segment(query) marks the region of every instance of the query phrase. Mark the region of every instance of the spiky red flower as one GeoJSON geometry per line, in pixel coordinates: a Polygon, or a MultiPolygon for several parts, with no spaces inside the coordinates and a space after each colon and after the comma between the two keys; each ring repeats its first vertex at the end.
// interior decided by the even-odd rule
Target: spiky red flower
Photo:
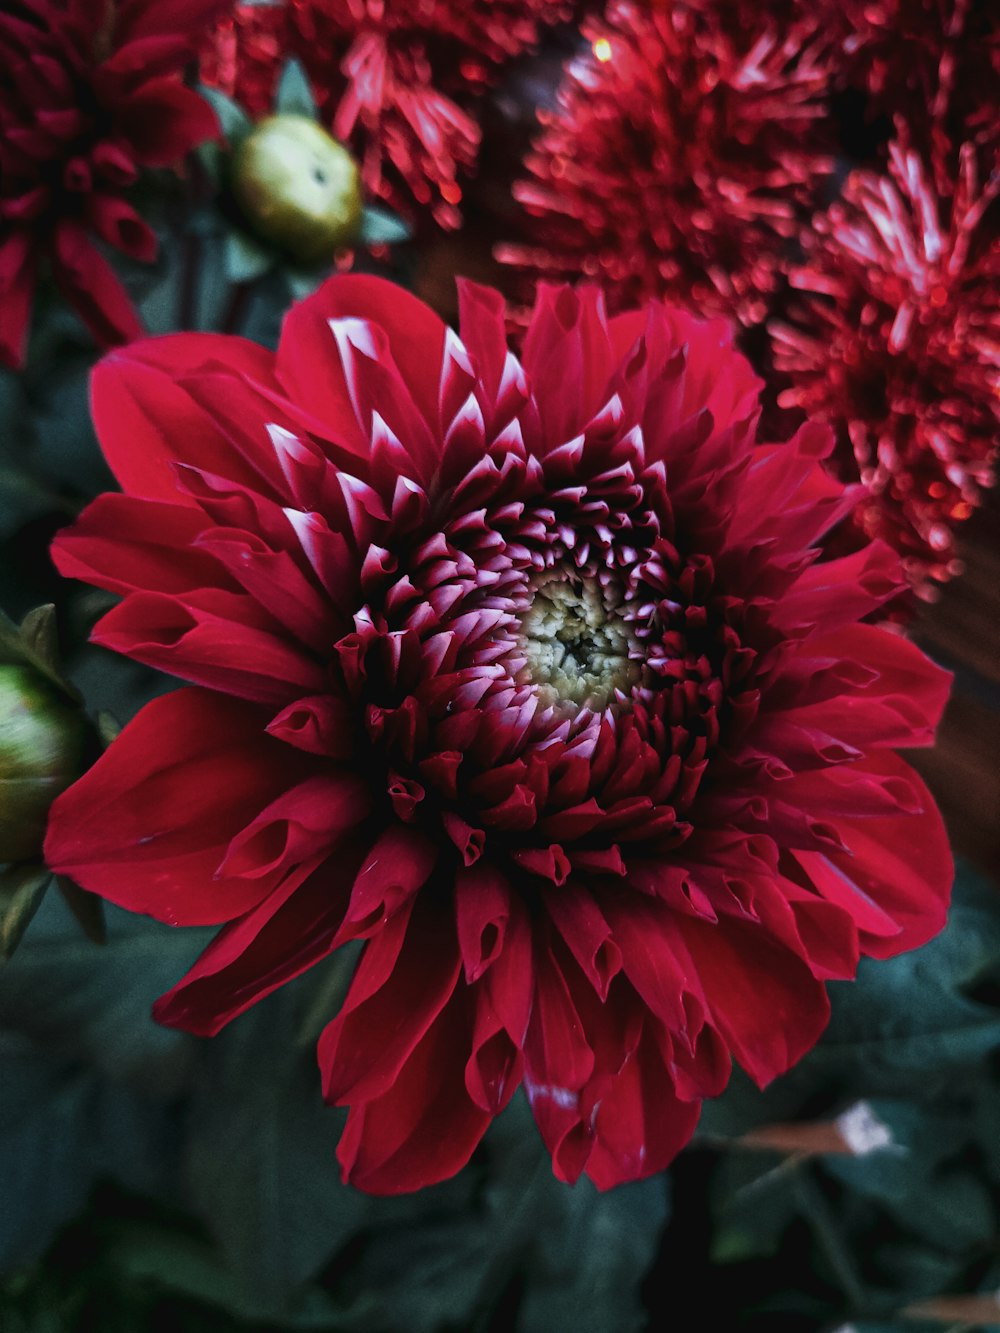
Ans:
{"type": "Polygon", "coordinates": [[[339,276],[288,314],[277,355],[237,338],[190,334],[137,345],[104,361],[93,380],[96,429],[126,494],[101,497],[54,547],[59,569],[125,595],[94,631],[97,642],[194,683],[147,706],[86,776],[54,805],[47,845],[49,864],[113,901],[174,923],[229,923],[156,1010],[161,1021],[207,1035],[348,940],[366,941],[348,996],[318,1046],[326,1098],[352,1107],[338,1153],[347,1179],[372,1192],[406,1191],[456,1172],[522,1080],[558,1176],[610,1185],[658,1171],[691,1136],[701,1100],[725,1086],[732,1055],[762,1084],[792,1065],[827,1022],[826,978],[853,976],[859,951],[883,957],[917,945],[941,926],[952,872],[946,837],[927,790],[891,748],[929,743],[949,679],[905,639],[861,622],[900,589],[898,561],[885,545],[819,564],[815,543],[854,501],[820,466],[829,432],[809,425],[783,447],[755,443],[759,385],[726,327],[656,305],[609,320],[596,290],[543,289],[518,361],[506,346],[504,302],[492,289],[462,287],[460,339],[415,298],[377,279],[339,276]]]}
{"type": "Polygon", "coordinates": [[[204,77],[233,95],[243,95],[257,113],[266,110],[281,61],[295,55],[305,66],[318,100],[335,136],[350,144],[360,163],[366,188],[409,215],[417,208],[429,210],[442,227],[460,226],[461,176],[476,166],[481,134],[468,102],[490,82],[501,65],[536,44],[541,27],[568,16],[567,0],[288,0],[273,6],[241,5],[214,37],[203,63],[204,77]],[[270,77],[265,74],[271,52],[270,77]]]}
{"type": "Polygon", "coordinates": [[[13,0],[0,14],[0,262],[0,363],[17,366],[23,363],[38,269],[47,265],[56,284],[103,346],[138,336],[143,330],[129,297],[96,243],[102,243],[144,263],[156,257],[156,237],[126,198],[142,167],[170,166],[217,131],[215,116],[204,100],[181,83],[180,72],[192,55],[203,25],[216,17],[225,0],[13,0]]]}
{"type": "Polygon", "coordinates": [[[1000,169],[981,188],[973,145],[964,146],[948,199],[938,198],[920,155],[896,142],[891,146],[888,176],[858,171],[847,182],[843,198],[802,235],[808,258],[791,276],[792,285],[808,295],[790,322],[773,325],[776,367],[794,382],[778,400],[836,426],[840,445],[838,460],[845,476],[860,476],[869,493],[854,515],[868,537],[882,537],[900,551],[915,590],[925,595],[955,572],[955,528],[979,504],[983,488],[993,484],[1000,417],[1000,236],[997,228],[1000,169]]]}
{"type": "Polygon", "coordinates": [[[614,309],[656,296],[665,296],[696,310],[728,314],[750,324],[762,319],[777,283],[781,257],[832,162],[820,153],[829,81],[828,45],[817,24],[801,16],[780,26],[764,13],[748,29],[718,3],[680,3],[657,7],[614,0],[603,19],[584,25],[592,50],[569,66],[556,111],[539,111],[543,130],[525,164],[531,176],[514,188],[528,215],[525,242],[498,247],[498,257],[533,278],[599,278],[614,309]]]}
{"type": "Polygon", "coordinates": [[[291,55],[292,33],[289,20],[290,9],[285,0],[273,0],[273,3],[235,3],[211,32],[200,49],[200,77],[207,86],[218,89],[235,100],[254,117],[263,117],[271,111],[280,70],[291,55]]]}
{"type": "Polygon", "coordinates": [[[1000,12],[990,0],[824,0],[822,18],[841,39],[841,75],[844,81],[865,91],[870,114],[908,118],[924,149],[949,138],[997,142],[1000,131],[996,94],[1000,73],[1000,12]]]}

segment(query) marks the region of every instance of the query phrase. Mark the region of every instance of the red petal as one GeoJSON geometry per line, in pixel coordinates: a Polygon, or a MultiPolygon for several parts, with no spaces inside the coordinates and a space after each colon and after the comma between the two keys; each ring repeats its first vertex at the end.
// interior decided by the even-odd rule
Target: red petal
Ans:
{"type": "Polygon", "coordinates": [[[219,125],[215,112],[207,100],[170,77],[144,83],[140,89],[126,98],[120,110],[122,128],[128,137],[135,159],[146,166],[163,167],[172,165],[198,145],[219,135],[219,125]]]}
{"type": "Polygon", "coordinates": [[[438,912],[418,902],[392,970],[379,988],[372,993],[366,960],[359,966],[356,993],[353,985],[341,1011],[325,1029],[318,1045],[325,1099],[343,1105],[382,1096],[391,1086],[456,989],[460,973],[460,962],[453,938],[438,912]]]}
{"type": "Polygon", "coordinates": [[[52,260],[53,279],[101,346],[111,346],[141,337],[144,331],[141,321],[124,287],[111,267],[90,242],[82,228],[76,224],[62,223],[56,231],[52,260]]]}
{"type": "Polygon", "coordinates": [[[336,344],[329,326],[331,320],[356,319],[376,325],[386,333],[393,361],[427,424],[437,423],[438,385],[447,327],[424,303],[401,288],[382,279],[363,275],[344,275],[329,279],[316,293],[291,309],[284,322],[277,358],[278,375],[290,398],[330,425],[332,439],[360,453],[366,452],[370,436],[357,427],[351,392],[339,360],[336,344]]]}
{"type": "Polygon", "coordinates": [[[229,920],[254,907],[273,886],[273,879],[216,878],[216,871],[233,836],[266,804],[294,780],[288,758],[303,759],[263,734],[268,714],[252,706],[192,688],[166,695],[147,705],[83,778],[56,800],[51,810],[46,848],[46,864],[117,904],[174,924],[213,924],[229,920]]]}
{"type": "Polygon", "coordinates": [[[677,916],[678,941],[689,950],[693,980],[698,984],[713,1021],[737,1060],[760,1087],[788,1069],[815,1043],[827,1022],[830,1008],[825,989],[801,960],[779,943],[761,926],[724,917],[714,926],[696,918],[677,916]]]}
{"type": "Polygon", "coordinates": [[[492,866],[479,864],[459,870],[455,878],[455,900],[458,943],[464,964],[466,981],[471,985],[483,975],[503,950],[506,927],[512,911],[510,887],[503,875],[492,866]]]}
{"type": "MultiPolygon", "coordinates": [[[[91,392],[94,421],[105,457],[124,490],[137,496],[180,502],[173,463],[192,462],[243,485],[259,486],[260,476],[234,449],[218,424],[175,383],[181,376],[215,361],[227,368],[237,386],[241,376],[269,382],[274,356],[262,347],[240,338],[188,333],[145,342],[107,356],[93,371],[91,392]]],[[[266,435],[262,432],[261,454],[267,449],[266,435]]],[[[272,461],[275,472],[281,474],[276,462],[272,461]]]]}
{"type": "Polygon", "coordinates": [[[28,234],[16,232],[0,246],[0,303],[3,309],[3,318],[0,322],[0,364],[16,369],[23,366],[26,354],[31,310],[35,284],[35,260],[28,234]]]}
{"type": "MultiPolygon", "coordinates": [[[[944,926],[954,875],[954,863],[944,822],[926,786],[907,764],[891,752],[881,752],[865,761],[867,769],[905,782],[918,801],[918,812],[841,821],[839,825],[851,853],[829,852],[826,859],[849,888],[849,898],[859,905],[855,914],[861,934],[863,952],[876,957],[890,957],[923,944],[944,926]],[[871,902],[898,924],[899,932],[888,936],[877,922],[870,924],[871,902]]],[[[829,880],[823,880],[829,895],[829,880]]]]}
{"type": "Polygon", "coordinates": [[[383,1097],[352,1108],[337,1152],[345,1182],[370,1193],[388,1195],[418,1189],[450,1177],[465,1165],[493,1117],[472,1102],[463,1083],[462,1063],[454,1054],[468,1043],[468,1020],[464,1011],[467,1001],[459,993],[424,1036],[383,1097]]]}
{"type": "Polygon", "coordinates": [[[303,694],[315,693],[325,684],[322,668],[295,644],[253,624],[255,607],[251,598],[233,594],[222,605],[223,594],[194,593],[184,598],[157,593],[134,593],[102,618],[92,633],[92,641],[158,669],[212,689],[278,707],[303,694]],[[218,614],[214,608],[218,605],[226,614],[218,614]]]}
{"type": "Polygon", "coordinates": [[[213,557],[193,547],[196,539],[212,525],[208,518],[197,510],[183,505],[140,500],[110,492],[97,498],[71,526],[60,531],[52,546],[52,556],[60,573],[121,594],[139,589],[173,594],[213,585],[235,591],[236,586],[213,557]]]}
{"type": "Polygon", "coordinates": [[[623,1183],[644,1178],[665,1168],[690,1140],[700,1115],[700,1102],[679,1101],[657,1044],[646,1035],[601,1098],[594,1121],[595,1141],[586,1165],[586,1173],[599,1189],[608,1189],[623,1183]]]}
{"type": "Polygon", "coordinates": [[[301,875],[289,877],[257,907],[222,929],[184,978],[154,1004],[153,1015],[158,1022],[203,1036],[211,1036],[266,995],[305,971],[329,953],[346,904],[351,858],[347,850],[338,855],[337,862],[327,862],[302,883],[301,875]]]}

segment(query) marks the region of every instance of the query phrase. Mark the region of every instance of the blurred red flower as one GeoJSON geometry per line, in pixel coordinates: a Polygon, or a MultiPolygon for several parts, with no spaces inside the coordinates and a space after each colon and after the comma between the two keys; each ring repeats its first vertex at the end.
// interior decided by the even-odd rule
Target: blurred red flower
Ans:
{"type": "Polygon", "coordinates": [[[217,131],[215,115],[205,101],[181,82],[180,71],[192,55],[202,26],[217,17],[227,0],[11,0],[0,16],[0,222],[0,363],[16,367],[23,363],[39,267],[46,263],[56,284],[102,346],[139,336],[143,328],[125,290],[95,240],[146,263],[156,257],[156,235],[126,199],[141,167],[168,167],[217,131]]]}
{"type": "Polygon", "coordinates": [[[611,308],[620,309],[660,295],[703,313],[723,313],[750,325],[764,318],[781,277],[789,240],[807,216],[833,163],[826,151],[834,48],[821,23],[793,4],[776,18],[765,5],[749,13],[716,0],[691,0],[655,7],[626,0],[612,0],[603,16],[583,25],[591,49],[569,65],[556,109],[538,111],[542,129],[525,164],[529,175],[513,188],[526,213],[523,239],[498,247],[498,258],[524,272],[526,294],[535,279],[593,278],[605,286],[611,308]]]}
{"type": "Polygon", "coordinates": [[[506,62],[536,45],[542,28],[570,15],[568,0],[278,0],[272,4],[240,4],[219,26],[203,50],[202,73],[207,82],[242,101],[254,115],[268,110],[279,71],[291,56],[303,63],[319,105],[335,136],[351,146],[358,159],[366,188],[409,216],[426,209],[445,229],[461,226],[462,176],[474,170],[482,136],[469,101],[487,86],[506,62]]]}
{"type": "Polygon", "coordinates": [[[778,401],[836,426],[839,444],[838,465],[844,477],[861,477],[868,494],[853,516],[868,538],[881,537],[899,550],[915,591],[926,597],[958,570],[954,532],[980,502],[983,490],[993,484],[1000,418],[1000,163],[982,185],[973,144],[963,146],[955,172],[939,159],[933,172],[916,151],[897,141],[890,146],[888,174],[858,171],[848,179],[843,197],[802,234],[805,261],[792,269],[791,284],[804,294],[788,320],[772,324],[776,368],[792,380],[778,401]],[[947,194],[938,195],[933,179],[945,180],[947,194]]]}
{"type": "Polygon", "coordinates": [[[522,1081],[559,1178],[609,1186],[660,1170],[691,1137],[702,1099],[724,1088],[733,1056],[763,1085],[812,1046],[828,1019],[825,980],[853,976],[860,952],[883,958],[922,943],[943,924],[952,871],[946,835],[926,788],[892,749],[930,743],[949,679],[904,638],[861,622],[900,590],[899,562],[886,545],[818,563],[816,544],[856,499],[822,470],[830,432],[809,424],[784,446],[756,443],[759,384],[722,321],[706,323],[657,304],[609,320],[597,291],[542,288],[518,361],[506,346],[504,301],[491,289],[462,286],[460,338],[407,292],[370,277],[337,277],[288,314],[277,355],[237,338],[192,333],[134,345],[107,358],[94,375],[97,432],[125,493],[102,496],[54,546],[59,570],[124,595],[96,628],[95,641],[194,683],[147,706],[85,777],[53,806],[48,863],[113,901],[175,924],[227,923],[188,975],[156,1005],[160,1021],[208,1035],[345,942],[365,941],[347,1000],[318,1045],[325,1097],[351,1108],[338,1152],[346,1179],[371,1192],[403,1192],[449,1176],[466,1162],[490,1122],[522,1081]]]}

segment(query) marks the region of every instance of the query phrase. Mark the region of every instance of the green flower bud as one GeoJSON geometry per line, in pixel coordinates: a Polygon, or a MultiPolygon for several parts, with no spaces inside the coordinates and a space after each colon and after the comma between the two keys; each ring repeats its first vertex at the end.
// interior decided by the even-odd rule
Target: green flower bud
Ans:
{"type": "Polygon", "coordinates": [[[23,666],[0,665],[0,861],[21,861],[35,856],[41,851],[50,804],[81,772],[87,725],[80,711],[64,700],[35,673],[23,666]]]}
{"type": "Polygon", "coordinates": [[[332,258],[336,249],[351,245],[358,237],[363,211],[358,168],[347,150],[312,119],[297,115],[276,115],[260,121],[249,135],[240,142],[234,155],[230,184],[233,197],[253,230],[302,264],[316,264],[332,258]]]}

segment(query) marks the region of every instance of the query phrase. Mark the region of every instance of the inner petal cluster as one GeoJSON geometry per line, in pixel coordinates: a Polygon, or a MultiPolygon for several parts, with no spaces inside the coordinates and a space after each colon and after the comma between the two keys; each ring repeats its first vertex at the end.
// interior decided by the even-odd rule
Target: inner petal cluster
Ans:
{"type": "Polygon", "coordinates": [[[526,662],[518,681],[532,684],[545,702],[584,705],[596,711],[605,708],[615,697],[621,698],[639,678],[638,645],[621,613],[623,597],[614,581],[559,570],[548,573],[535,582],[532,602],[520,623],[519,639],[526,662]]]}

